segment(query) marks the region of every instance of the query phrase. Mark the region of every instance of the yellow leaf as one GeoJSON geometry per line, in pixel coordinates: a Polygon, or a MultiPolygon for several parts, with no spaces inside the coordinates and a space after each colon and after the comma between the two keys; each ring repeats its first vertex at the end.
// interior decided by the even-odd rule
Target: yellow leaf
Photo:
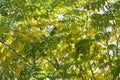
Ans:
{"type": "Polygon", "coordinates": [[[42,30],[42,32],[41,30],[42,34],[47,34],[49,32],[46,30],[42,30]]]}
{"type": "Polygon", "coordinates": [[[32,26],[36,26],[38,22],[36,22],[38,21],[33,18],[32,19],[32,26]]]}
{"type": "Polygon", "coordinates": [[[4,61],[6,59],[7,55],[7,53],[4,49],[4,46],[1,51],[0,60],[0,61],[4,61]]]}
{"type": "Polygon", "coordinates": [[[0,41],[0,46],[1,48],[2,44],[0,41]]]}
{"type": "Polygon", "coordinates": [[[12,43],[12,37],[9,37],[6,41],[5,43],[9,45],[10,44],[12,43]]]}

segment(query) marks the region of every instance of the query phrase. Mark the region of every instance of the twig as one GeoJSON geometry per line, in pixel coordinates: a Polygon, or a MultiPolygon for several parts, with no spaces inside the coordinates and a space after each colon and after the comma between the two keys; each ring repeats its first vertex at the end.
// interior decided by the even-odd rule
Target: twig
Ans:
{"type": "Polygon", "coordinates": [[[59,68],[54,65],[54,63],[53,63],[48,59],[46,59],[54,68],[58,70],[59,68]]]}

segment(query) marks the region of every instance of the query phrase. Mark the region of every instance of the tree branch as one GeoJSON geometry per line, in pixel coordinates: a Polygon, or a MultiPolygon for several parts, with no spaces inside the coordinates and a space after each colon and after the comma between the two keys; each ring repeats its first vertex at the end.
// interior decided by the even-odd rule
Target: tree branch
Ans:
{"type": "Polygon", "coordinates": [[[0,41],[1,43],[6,46],[10,49],[16,54],[19,56],[30,65],[32,65],[30,62],[29,63],[27,59],[26,59],[21,55],[14,49],[7,44],[1,40],[0,41]]]}

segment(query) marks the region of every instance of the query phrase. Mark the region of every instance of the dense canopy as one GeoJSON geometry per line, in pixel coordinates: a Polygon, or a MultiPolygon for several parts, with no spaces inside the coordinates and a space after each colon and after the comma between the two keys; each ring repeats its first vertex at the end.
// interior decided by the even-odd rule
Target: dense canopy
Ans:
{"type": "Polygon", "coordinates": [[[0,0],[0,80],[119,80],[120,78],[120,20],[120,0],[0,0]]]}

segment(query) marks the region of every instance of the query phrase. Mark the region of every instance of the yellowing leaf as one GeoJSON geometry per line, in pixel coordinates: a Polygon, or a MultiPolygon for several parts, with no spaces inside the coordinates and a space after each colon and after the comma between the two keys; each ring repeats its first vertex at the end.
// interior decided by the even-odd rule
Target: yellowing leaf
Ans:
{"type": "Polygon", "coordinates": [[[1,48],[2,44],[0,41],[0,46],[1,48]]]}
{"type": "Polygon", "coordinates": [[[7,52],[5,51],[4,46],[3,48],[0,55],[0,61],[4,61],[5,60],[7,56],[7,52]]]}
{"type": "Polygon", "coordinates": [[[9,37],[6,41],[5,43],[9,45],[10,44],[12,43],[12,37],[9,37]]]}
{"type": "Polygon", "coordinates": [[[33,25],[31,26],[36,26],[38,24],[37,19],[36,21],[33,17],[31,22],[33,22],[31,24],[33,25]]]}
{"type": "Polygon", "coordinates": [[[49,32],[46,30],[42,30],[42,32],[41,30],[42,34],[47,34],[49,32]]]}

